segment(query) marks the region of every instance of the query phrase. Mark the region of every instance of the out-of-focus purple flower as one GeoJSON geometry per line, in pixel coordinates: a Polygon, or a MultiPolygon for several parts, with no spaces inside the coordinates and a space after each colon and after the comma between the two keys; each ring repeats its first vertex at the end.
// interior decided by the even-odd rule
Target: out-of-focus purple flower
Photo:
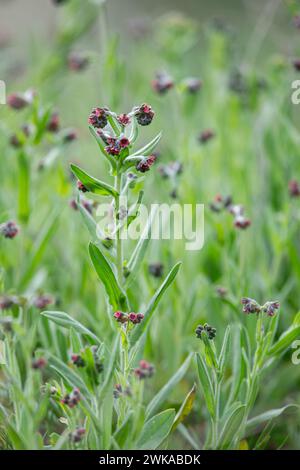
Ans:
{"type": "Polygon", "coordinates": [[[89,58],[85,54],[73,52],[69,55],[68,60],[68,66],[70,70],[77,72],[85,70],[88,67],[89,63],[89,58]]]}
{"type": "Polygon", "coordinates": [[[133,112],[136,117],[138,124],[142,126],[146,126],[150,124],[151,124],[152,121],[155,114],[150,105],[146,104],[142,104],[142,105],[136,108],[135,108],[133,112]]]}
{"type": "Polygon", "coordinates": [[[33,304],[36,308],[41,310],[45,308],[49,305],[54,303],[54,300],[52,296],[48,294],[40,294],[36,296],[33,301],[33,304]]]}
{"type": "Polygon", "coordinates": [[[288,184],[289,193],[291,197],[299,197],[300,195],[300,184],[295,180],[290,180],[288,184]]]}
{"type": "Polygon", "coordinates": [[[214,131],[210,129],[205,129],[207,130],[202,131],[199,136],[199,141],[204,144],[211,140],[215,137],[215,135],[214,131]]]}
{"type": "Polygon", "coordinates": [[[136,169],[141,172],[144,173],[150,170],[150,167],[154,164],[156,160],[156,156],[155,155],[151,155],[145,159],[141,160],[136,166],[136,169]]]}
{"type": "Polygon", "coordinates": [[[16,236],[19,232],[19,228],[15,222],[13,221],[9,221],[0,225],[0,233],[6,238],[12,239],[16,237],[16,236]]]}
{"type": "Polygon", "coordinates": [[[145,360],[141,360],[138,368],[134,369],[134,373],[137,378],[141,380],[145,379],[150,378],[154,375],[155,371],[155,369],[154,365],[145,360]]]}
{"type": "Polygon", "coordinates": [[[174,86],[174,83],[172,79],[168,74],[164,73],[157,73],[155,78],[152,82],[152,86],[155,91],[160,94],[164,94],[174,86]]]}

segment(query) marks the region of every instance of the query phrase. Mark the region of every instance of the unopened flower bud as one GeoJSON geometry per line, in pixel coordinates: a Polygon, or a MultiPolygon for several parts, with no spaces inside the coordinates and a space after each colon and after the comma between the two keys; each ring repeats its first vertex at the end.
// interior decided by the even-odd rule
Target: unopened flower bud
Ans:
{"type": "Polygon", "coordinates": [[[49,305],[54,303],[54,300],[52,296],[48,294],[40,294],[36,296],[33,301],[33,305],[38,309],[42,310],[46,308],[49,305]]]}
{"type": "Polygon", "coordinates": [[[139,367],[134,370],[134,373],[137,378],[141,380],[145,379],[150,378],[154,375],[155,371],[154,365],[145,360],[141,360],[139,364],[139,367]]]}
{"type": "Polygon", "coordinates": [[[158,278],[162,277],[163,273],[163,268],[164,270],[163,264],[159,262],[157,262],[149,265],[148,270],[149,268],[149,272],[153,277],[158,278]]]}
{"type": "Polygon", "coordinates": [[[38,370],[38,369],[40,370],[46,367],[47,363],[47,360],[45,358],[41,357],[39,358],[33,359],[32,364],[32,368],[38,370]]]}
{"type": "Polygon", "coordinates": [[[288,185],[289,193],[291,197],[299,197],[300,195],[300,186],[298,182],[299,181],[294,180],[290,180],[288,185]]]}
{"type": "Polygon", "coordinates": [[[72,354],[71,356],[71,360],[74,365],[79,368],[85,367],[85,362],[83,358],[78,354],[72,354]]]}
{"type": "Polygon", "coordinates": [[[12,109],[17,110],[21,110],[30,104],[23,94],[17,93],[15,93],[10,95],[7,98],[7,103],[12,109]]]}
{"type": "Polygon", "coordinates": [[[78,190],[84,193],[89,191],[87,187],[86,189],[86,187],[79,179],[77,182],[77,186],[78,190]]]}
{"type": "Polygon", "coordinates": [[[69,55],[68,60],[68,66],[71,71],[78,72],[85,70],[89,64],[89,60],[87,56],[83,54],[75,53],[74,52],[69,55]]]}
{"type": "Polygon", "coordinates": [[[114,314],[114,318],[118,321],[116,322],[122,323],[122,324],[127,322],[128,320],[128,316],[124,313],[120,311],[116,311],[114,314]]]}
{"type": "Polygon", "coordinates": [[[164,94],[174,86],[174,83],[172,79],[168,74],[164,73],[157,73],[155,78],[152,82],[152,86],[155,91],[160,94],[164,94]]]}
{"type": "Polygon", "coordinates": [[[215,133],[211,129],[207,129],[203,131],[202,131],[200,135],[199,136],[199,141],[204,144],[211,140],[215,137],[215,133]]]}
{"type": "Polygon", "coordinates": [[[130,312],[128,316],[129,321],[133,323],[134,324],[140,324],[144,317],[144,315],[140,313],[137,314],[133,312],[130,312]]]}
{"type": "Polygon", "coordinates": [[[60,128],[60,125],[59,114],[56,112],[52,114],[47,125],[47,130],[52,133],[56,133],[58,132],[60,128]]]}
{"type": "Polygon", "coordinates": [[[216,329],[205,323],[203,326],[199,324],[195,331],[196,333],[197,338],[202,339],[202,333],[205,333],[208,337],[209,340],[213,340],[215,338],[216,334],[216,329]]]}

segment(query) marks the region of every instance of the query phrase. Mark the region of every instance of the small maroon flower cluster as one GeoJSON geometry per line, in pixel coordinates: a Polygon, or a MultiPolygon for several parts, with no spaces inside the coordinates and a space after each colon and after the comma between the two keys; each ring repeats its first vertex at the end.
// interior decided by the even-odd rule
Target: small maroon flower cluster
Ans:
{"type": "Polygon", "coordinates": [[[259,305],[257,301],[253,299],[245,297],[241,299],[241,302],[243,306],[243,312],[247,314],[251,314],[256,313],[254,314],[264,313],[268,316],[273,317],[277,312],[280,307],[280,303],[277,301],[270,301],[266,302],[263,306],[259,305]]]}
{"type": "Polygon", "coordinates": [[[299,58],[295,58],[297,59],[294,59],[292,63],[294,67],[294,68],[296,71],[300,71],[300,60],[299,58]]]}
{"type": "Polygon", "coordinates": [[[128,114],[123,113],[119,115],[118,114],[117,119],[119,123],[120,124],[124,127],[129,124],[130,124],[131,120],[129,116],[128,115],[128,114]]]}
{"type": "Polygon", "coordinates": [[[62,403],[66,405],[70,408],[72,408],[76,406],[79,402],[81,399],[81,394],[79,388],[75,387],[70,394],[66,394],[61,400],[61,404],[62,403]]]}
{"type": "Polygon", "coordinates": [[[41,357],[32,360],[32,368],[36,370],[41,370],[45,368],[47,364],[47,360],[43,357],[41,357]]]}
{"type": "Polygon", "coordinates": [[[167,73],[163,72],[160,72],[156,74],[156,78],[152,81],[152,86],[154,90],[155,91],[160,94],[164,94],[169,90],[174,87],[174,83],[172,79],[167,73]]]}
{"type": "Polygon", "coordinates": [[[68,60],[68,66],[71,71],[78,72],[85,70],[89,64],[89,60],[87,56],[86,55],[73,52],[69,55],[68,60]]]}
{"type": "Polygon", "coordinates": [[[244,216],[244,206],[237,204],[233,204],[232,198],[230,196],[224,197],[218,194],[210,205],[210,209],[214,212],[220,212],[223,210],[227,210],[230,214],[234,216],[234,223],[235,227],[241,229],[245,229],[251,225],[251,220],[244,216]]]}
{"type": "Polygon", "coordinates": [[[144,126],[150,125],[152,121],[155,114],[150,105],[146,104],[142,104],[141,106],[134,109],[134,114],[136,118],[139,125],[144,126]]]}
{"type": "Polygon", "coordinates": [[[159,262],[155,262],[157,263],[151,263],[148,268],[149,272],[153,277],[158,278],[162,277],[164,268],[163,264],[159,262]]]}
{"type": "Polygon", "coordinates": [[[84,193],[89,191],[89,190],[79,179],[77,182],[77,186],[78,190],[84,193]]]}
{"type": "Polygon", "coordinates": [[[193,77],[188,77],[183,81],[183,85],[184,87],[189,93],[194,94],[198,92],[202,86],[202,82],[200,79],[193,77]]]}
{"type": "Polygon", "coordinates": [[[215,137],[215,132],[213,130],[209,129],[206,129],[202,131],[199,136],[198,139],[200,142],[200,143],[204,144],[211,140],[215,137]]]}
{"type": "Polygon", "coordinates": [[[109,137],[106,140],[106,141],[108,145],[105,147],[106,152],[111,155],[116,156],[120,154],[123,149],[127,148],[130,144],[129,139],[124,136],[119,137],[121,138],[109,137]]]}
{"type": "Polygon", "coordinates": [[[140,172],[144,173],[150,170],[151,166],[155,163],[157,157],[153,154],[140,161],[136,166],[136,169],[140,172]]]}
{"type": "Polygon", "coordinates": [[[98,107],[93,109],[88,119],[89,124],[96,128],[105,128],[108,122],[108,109],[106,108],[102,108],[98,107]]]}
{"type": "Polygon", "coordinates": [[[47,130],[52,133],[56,133],[59,131],[60,127],[60,121],[59,114],[56,112],[54,112],[50,117],[50,118],[47,125],[47,130]]]}
{"type": "Polygon", "coordinates": [[[300,184],[295,180],[291,180],[288,185],[289,193],[291,197],[299,197],[300,195],[300,184]]]}
{"type": "Polygon", "coordinates": [[[7,310],[13,307],[14,306],[19,304],[18,298],[15,296],[14,296],[5,295],[0,297],[0,310],[7,310]]]}
{"type": "Polygon", "coordinates": [[[70,434],[70,438],[73,443],[79,443],[82,439],[86,432],[85,428],[81,427],[80,427],[75,430],[75,431],[70,434]]]}
{"type": "Polygon", "coordinates": [[[123,324],[129,322],[133,323],[134,324],[140,324],[144,317],[144,314],[131,312],[128,314],[125,313],[120,311],[116,311],[114,314],[114,317],[117,321],[118,322],[123,324]]]}
{"type": "Polygon", "coordinates": [[[33,303],[34,307],[41,310],[45,308],[49,305],[54,303],[54,300],[52,296],[48,294],[39,294],[34,298],[33,303]]]}
{"type": "MultiPolygon", "coordinates": [[[[82,205],[86,210],[88,212],[91,214],[92,214],[94,206],[94,201],[85,198],[81,198],[80,202],[82,205]]],[[[78,205],[76,200],[75,199],[71,199],[69,202],[70,207],[74,210],[78,210],[78,205]]]]}
{"type": "Polygon", "coordinates": [[[122,384],[115,384],[113,392],[113,395],[115,399],[118,399],[122,394],[127,396],[131,396],[132,394],[130,387],[128,385],[124,390],[123,387],[120,385],[122,384]]]}
{"type": "Polygon", "coordinates": [[[155,369],[154,365],[145,360],[141,360],[139,363],[139,367],[135,369],[134,368],[134,373],[137,378],[141,380],[148,378],[150,378],[154,375],[155,371],[155,369]]]}
{"type": "Polygon", "coordinates": [[[81,355],[77,354],[72,354],[71,356],[71,360],[74,365],[79,368],[85,367],[85,362],[81,355]]]}
{"type": "Polygon", "coordinates": [[[16,236],[19,232],[19,228],[16,223],[12,221],[8,221],[0,225],[0,233],[6,238],[12,239],[16,237],[16,236]]]}
{"type": "Polygon", "coordinates": [[[17,110],[21,110],[29,105],[29,103],[28,101],[23,94],[19,93],[16,93],[9,95],[7,99],[7,103],[12,109],[17,110]]]}

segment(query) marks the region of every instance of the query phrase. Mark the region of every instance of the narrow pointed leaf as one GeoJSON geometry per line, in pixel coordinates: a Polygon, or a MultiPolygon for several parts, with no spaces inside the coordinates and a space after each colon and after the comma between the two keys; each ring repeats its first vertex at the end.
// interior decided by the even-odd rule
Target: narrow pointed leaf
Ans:
{"type": "Polygon", "coordinates": [[[246,405],[237,405],[225,423],[220,437],[219,444],[218,448],[224,449],[229,448],[237,435],[238,435],[238,431],[243,421],[245,413],[246,405]]]}
{"type": "Polygon", "coordinates": [[[99,278],[102,282],[104,286],[109,299],[109,302],[112,307],[114,311],[122,309],[126,311],[128,306],[127,299],[125,294],[119,285],[116,279],[115,275],[109,262],[101,252],[98,247],[94,244],[90,242],[89,249],[90,257],[99,278]]]}
{"type": "Polygon", "coordinates": [[[118,196],[118,192],[111,186],[106,183],[99,180],[89,175],[83,170],[79,167],[73,164],[70,164],[73,173],[90,192],[103,196],[110,196],[114,197],[118,196]]]}
{"type": "Polygon", "coordinates": [[[207,367],[202,357],[197,353],[196,357],[197,359],[197,366],[200,385],[203,393],[207,408],[211,416],[215,416],[215,403],[213,386],[211,380],[207,367]]]}
{"type": "Polygon", "coordinates": [[[280,354],[289,347],[294,340],[299,338],[300,334],[300,326],[296,326],[291,328],[281,335],[277,342],[275,342],[268,352],[268,355],[276,355],[280,354]]]}
{"type": "Polygon", "coordinates": [[[128,158],[135,156],[142,155],[149,155],[155,148],[159,142],[162,136],[162,135],[161,131],[158,135],[147,144],[143,147],[138,150],[129,156],[128,158]]]}
{"type": "Polygon", "coordinates": [[[101,344],[99,338],[87,328],[78,321],[72,318],[71,316],[64,312],[56,311],[44,311],[40,314],[61,326],[68,329],[72,328],[79,333],[86,335],[93,339],[96,343],[101,344]]]}
{"type": "Polygon", "coordinates": [[[172,269],[164,281],[153,296],[144,313],[144,318],[142,322],[135,328],[131,337],[131,343],[134,345],[145,331],[163,295],[167,289],[173,282],[180,268],[181,264],[179,261],[172,269]]]}
{"type": "Polygon", "coordinates": [[[254,417],[247,421],[247,425],[246,430],[248,434],[254,432],[255,428],[269,421],[278,417],[288,409],[293,407],[295,408],[299,408],[299,406],[295,404],[290,404],[281,408],[273,409],[267,411],[261,414],[254,417]]]}

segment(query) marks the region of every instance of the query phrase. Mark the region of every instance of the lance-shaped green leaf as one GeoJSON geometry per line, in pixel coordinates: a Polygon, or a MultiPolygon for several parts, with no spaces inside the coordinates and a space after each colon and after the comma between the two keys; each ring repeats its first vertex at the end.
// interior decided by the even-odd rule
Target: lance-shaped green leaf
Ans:
{"type": "Polygon", "coordinates": [[[230,448],[234,440],[238,436],[238,432],[243,422],[244,417],[245,413],[246,405],[237,404],[237,405],[232,412],[228,418],[225,423],[219,439],[218,448],[223,449],[230,448]]]}
{"type": "Polygon", "coordinates": [[[269,421],[278,417],[288,409],[293,407],[295,408],[299,408],[299,405],[294,404],[290,404],[281,408],[273,409],[267,411],[261,414],[254,417],[247,421],[246,431],[248,435],[249,434],[253,433],[257,427],[269,421]]]}
{"type": "Polygon", "coordinates": [[[197,359],[197,366],[200,385],[203,393],[207,408],[211,416],[214,417],[215,413],[215,406],[214,391],[211,379],[205,362],[201,356],[197,353],[196,357],[197,359]]]}
{"type": "Polygon", "coordinates": [[[143,450],[151,450],[157,449],[162,442],[167,438],[172,428],[172,426],[175,416],[175,409],[168,409],[156,415],[146,422],[142,430],[141,435],[137,443],[136,448],[143,450]]]}
{"type": "Polygon", "coordinates": [[[192,409],[195,400],[196,392],[196,384],[194,384],[191,390],[190,390],[181,406],[175,417],[175,419],[172,427],[172,431],[174,431],[180,423],[182,423],[184,420],[190,413],[192,409]]]}
{"type": "Polygon", "coordinates": [[[89,175],[83,170],[79,167],[73,164],[70,164],[73,173],[90,192],[103,196],[107,196],[118,197],[118,192],[114,188],[106,183],[99,180],[89,175]]]}
{"type": "Polygon", "coordinates": [[[194,353],[190,353],[189,355],[178,370],[176,372],[170,379],[153,398],[147,407],[146,412],[146,417],[150,416],[155,413],[169,396],[176,386],[184,376],[186,373],[190,364],[191,359],[194,353]]]}
{"type": "Polygon", "coordinates": [[[28,221],[30,214],[30,170],[27,156],[22,150],[18,156],[18,215],[21,221],[26,222],[28,221]]]}
{"type": "Polygon", "coordinates": [[[181,264],[180,262],[173,267],[164,281],[153,296],[144,313],[144,319],[140,324],[136,326],[132,334],[131,339],[131,343],[134,344],[138,341],[141,336],[145,331],[163,295],[167,289],[173,282],[180,268],[181,264]]]}
{"type": "Polygon", "coordinates": [[[147,144],[143,147],[138,150],[129,156],[125,161],[126,162],[130,157],[134,157],[140,155],[149,155],[155,148],[161,139],[162,133],[161,131],[158,135],[147,144]]]}
{"type": "Polygon", "coordinates": [[[40,314],[61,326],[68,329],[72,328],[76,331],[80,333],[89,337],[99,344],[102,344],[98,337],[87,328],[78,321],[72,318],[71,316],[64,312],[56,311],[44,311],[40,314]]]}
{"type": "Polygon", "coordinates": [[[151,238],[151,232],[154,221],[157,208],[151,210],[147,223],[139,240],[133,252],[127,265],[129,274],[126,281],[126,287],[129,287],[132,282],[135,278],[138,272],[145,255],[148,246],[151,238]]]}
{"type": "Polygon", "coordinates": [[[105,156],[109,163],[112,169],[115,170],[117,166],[117,163],[114,157],[109,154],[105,151],[105,146],[101,138],[97,133],[97,132],[93,126],[89,126],[89,129],[91,133],[95,139],[101,152],[105,156]]]}
{"type": "Polygon", "coordinates": [[[280,354],[290,346],[292,342],[300,336],[300,326],[293,327],[293,326],[281,335],[277,342],[275,342],[268,352],[268,355],[276,355],[280,354]]]}
{"type": "Polygon", "coordinates": [[[226,328],[225,332],[221,350],[219,357],[219,368],[221,376],[224,373],[226,364],[229,358],[230,350],[230,325],[226,328]]]}
{"type": "Polygon", "coordinates": [[[97,274],[99,278],[102,282],[105,288],[106,292],[108,296],[109,302],[112,307],[114,311],[121,309],[126,311],[128,306],[127,298],[125,294],[119,285],[116,278],[111,265],[95,244],[90,243],[89,248],[90,257],[97,274]]]}

